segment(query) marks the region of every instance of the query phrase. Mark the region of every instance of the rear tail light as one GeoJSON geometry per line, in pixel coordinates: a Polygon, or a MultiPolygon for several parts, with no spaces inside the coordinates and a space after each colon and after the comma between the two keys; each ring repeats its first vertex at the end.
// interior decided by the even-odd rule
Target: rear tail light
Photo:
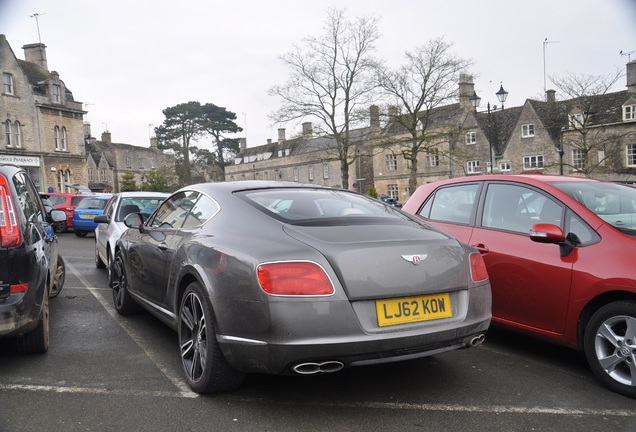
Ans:
{"type": "Polygon", "coordinates": [[[13,247],[18,246],[21,242],[21,235],[18,223],[17,216],[13,202],[5,176],[0,176],[0,246],[5,247],[13,247]]]}
{"type": "Polygon", "coordinates": [[[470,256],[470,261],[471,277],[473,282],[477,282],[482,281],[488,279],[488,275],[484,259],[480,253],[471,253],[470,256]]]}
{"type": "Polygon", "coordinates": [[[262,264],[257,267],[257,275],[260,286],[267,293],[273,295],[296,296],[319,296],[330,295],[335,292],[333,285],[323,268],[315,263],[301,261],[303,262],[282,262],[262,264]]]}
{"type": "Polygon", "coordinates": [[[28,291],[28,283],[25,283],[21,284],[14,284],[10,285],[10,293],[12,294],[26,292],[28,291]]]}

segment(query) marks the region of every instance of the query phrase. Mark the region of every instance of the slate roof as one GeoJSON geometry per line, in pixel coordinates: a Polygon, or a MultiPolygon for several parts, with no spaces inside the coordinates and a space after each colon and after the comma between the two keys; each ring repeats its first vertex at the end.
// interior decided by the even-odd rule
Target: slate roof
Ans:
{"type": "MultiPolygon", "coordinates": [[[[523,107],[514,107],[496,111],[491,111],[490,116],[490,120],[492,124],[490,131],[491,135],[490,137],[495,155],[502,155],[512,134],[521,114],[523,107]]],[[[475,116],[477,123],[484,133],[488,136],[489,130],[489,114],[486,112],[477,112],[475,116]]]]}

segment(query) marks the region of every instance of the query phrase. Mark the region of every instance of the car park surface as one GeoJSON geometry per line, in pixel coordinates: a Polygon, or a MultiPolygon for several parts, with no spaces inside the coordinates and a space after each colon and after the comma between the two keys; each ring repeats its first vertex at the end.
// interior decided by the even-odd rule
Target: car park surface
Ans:
{"type": "Polygon", "coordinates": [[[123,232],[127,229],[123,221],[126,216],[131,213],[142,213],[145,218],[149,217],[159,204],[165,200],[169,195],[168,193],[156,192],[134,192],[122,192],[114,194],[106,206],[102,215],[98,215],[93,219],[97,226],[95,233],[95,264],[97,268],[108,268],[109,276],[112,276],[112,266],[116,243],[123,232]]]}
{"type": "Polygon", "coordinates": [[[208,396],[192,393],[184,379],[178,347],[178,335],[149,314],[140,313],[130,317],[119,316],[113,308],[107,273],[94,265],[93,242],[68,233],[60,235],[59,247],[68,263],[67,281],[61,295],[51,301],[51,347],[45,356],[21,356],[0,339],[0,431],[16,432],[40,430],[55,431],[117,430],[154,431],[166,430],[281,431],[436,431],[554,431],[565,432],[636,431],[636,410],[633,400],[604,388],[594,378],[580,353],[538,339],[494,328],[481,346],[403,362],[347,369],[335,374],[325,374],[308,377],[250,374],[241,388],[235,391],[208,396]]]}
{"type": "Polygon", "coordinates": [[[96,196],[89,196],[82,200],[74,210],[72,226],[75,234],[78,237],[86,237],[88,233],[93,233],[97,227],[97,224],[93,221],[94,217],[102,214],[111,197],[110,193],[96,196]]]}
{"type": "Polygon", "coordinates": [[[490,275],[493,293],[493,322],[532,334],[583,351],[592,370],[603,384],[621,394],[636,398],[636,268],[633,264],[636,239],[636,189],[627,186],[581,178],[558,176],[526,175],[509,176],[497,175],[458,178],[420,186],[402,208],[482,251],[490,275]]]}
{"type": "Polygon", "coordinates": [[[245,181],[233,183],[211,183],[188,186],[172,194],[144,224],[135,212],[124,219],[129,228],[116,243],[112,281],[114,305],[120,314],[129,315],[141,305],[179,333],[183,368],[190,386],[199,393],[215,392],[239,388],[246,373],[313,375],[338,371],[346,367],[400,361],[480,345],[490,322],[490,289],[483,262],[477,251],[377,200],[343,190],[299,185],[294,183],[245,181]]]}
{"type": "Polygon", "coordinates": [[[39,353],[47,351],[49,347],[49,293],[60,287],[63,282],[62,275],[58,273],[59,253],[55,235],[50,224],[66,220],[66,215],[63,211],[52,209],[47,212],[33,183],[24,169],[15,166],[0,164],[0,338],[9,338],[16,343],[18,351],[22,353],[39,353]]]}

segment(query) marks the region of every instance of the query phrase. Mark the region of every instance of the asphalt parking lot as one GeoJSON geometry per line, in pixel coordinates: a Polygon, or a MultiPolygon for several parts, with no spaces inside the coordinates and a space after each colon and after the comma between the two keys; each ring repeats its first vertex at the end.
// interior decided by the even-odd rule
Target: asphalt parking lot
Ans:
{"type": "Polygon", "coordinates": [[[497,329],[490,331],[484,346],[401,363],[350,369],[336,374],[312,377],[291,377],[250,375],[242,388],[235,392],[205,396],[192,393],[183,379],[175,334],[147,313],[121,318],[114,310],[105,270],[96,269],[94,263],[94,237],[78,238],[71,233],[60,234],[60,245],[67,264],[66,284],[59,297],[51,300],[51,348],[45,355],[24,356],[17,354],[7,341],[0,341],[0,431],[152,431],[177,430],[254,431],[567,431],[636,431],[636,401],[611,392],[596,382],[582,355],[574,351],[497,329]]]}

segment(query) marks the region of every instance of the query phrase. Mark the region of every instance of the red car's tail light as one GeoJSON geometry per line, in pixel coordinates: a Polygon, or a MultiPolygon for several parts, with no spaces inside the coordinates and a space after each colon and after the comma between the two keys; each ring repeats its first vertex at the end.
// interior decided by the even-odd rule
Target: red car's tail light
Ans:
{"type": "Polygon", "coordinates": [[[0,246],[5,247],[15,247],[21,243],[21,235],[13,202],[5,177],[0,176],[0,246]]]}
{"type": "Polygon", "coordinates": [[[488,279],[488,275],[484,259],[479,253],[471,253],[470,256],[470,261],[471,277],[473,282],[478,282],[483,280],[488,279]]]}
{"type": "Polygon", "coordinates": [[[266,293],[274,295],[305,296],[330,295],[334,293],[334,287],[324,270],[317,264],[310,262],[280,262],[274,263],[261,264],[257,268],[257,275],[260,286],[266,293]]]}

